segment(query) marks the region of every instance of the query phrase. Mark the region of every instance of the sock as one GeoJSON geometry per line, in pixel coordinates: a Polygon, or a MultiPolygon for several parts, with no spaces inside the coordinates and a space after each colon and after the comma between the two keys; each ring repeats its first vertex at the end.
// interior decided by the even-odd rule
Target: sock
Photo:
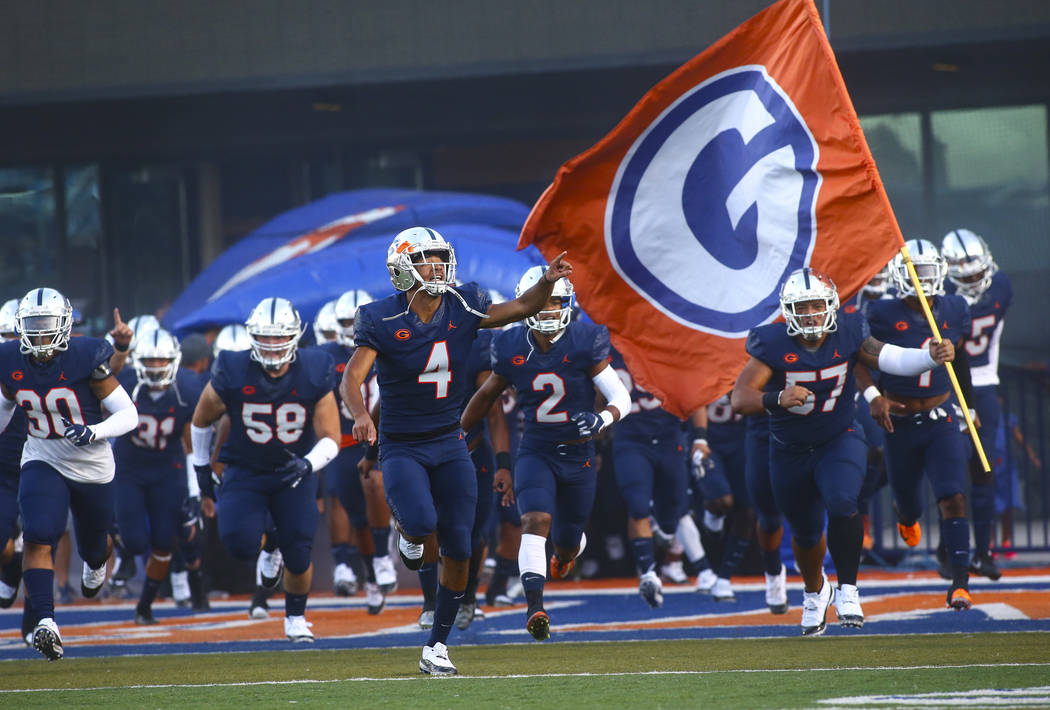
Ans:
{"type": "Polygon", "coordinates": [[[680,519],[675,535],[677,540],[681,543],[686,558],[700,571],[710,568],[697,526],[692,516],[687,514],[680,519]]]}
{"type": "Polygon", "coordinates": [[[365,578],[367,582],[374,583],[376,582],[374,567],[374,555],[362,555],[365,571],[365,578]]]}
{"type": "Polygon", "coordinates": [[[855,515],[851,517],[835,516],[829,516],[827,530],[827,548],[835,565],[837,579],[839,585],[847,584],[856,586],[857,576],[863,544],[863,522],[860,515],[855,515]]]}
{"type": "Polygon", "coordinates": [[[390,526],[385,527],[371,527],[371,534],[374,546],[375,555],[381,557],[389,554],[389,548],[390,526]]]}
{"type": "Polygon", "coordinates": [[[949,563],[953,577],[953,586],[960,586],[964,587],[968,586],[969,576],[968,570],[970,561],[969,546],[969,524],[965,517],[941,520],[941,533],[946,545],[949,555],[949,563]]]}
{"type": "Polygon", "coordinates": [[[350,553],[349,564],[355,575],[360,580],[367,580],[367,568],[362,554],[357,546],[350,545],[350,553]]]}
{"type": "Polygon", "coordinates": [[[778,575],[782,566],[782,560],[779,548],[772,550],[763,550],[762,554],[765,573],[772,575],[778,575]]]}
{"type": "Polygon", "coordinates": [[[459,609],[464,593],[451,590],[443,585],[438,585],[434,624],[431,633],[426,645],[432,647],[437,643],[446,643],[451,627],[459,609]]]}
{"type": "Polygon", "coordinates": [[[187,570],[188,578],[188,583],[190,588],[192,604],[199,605],[205,598],[203,587],[203,576],[200,566],[197,569],[187,570]]]}
{"type": "Polygon", "coordinates": [[[349,544],[338,544],[332,546],[333,562],[334,560],[336,566],[343,564],[350,565],[351,553],[349,544]]]}
{"type": "Polygon", "coordinates": [[[429,610],[435,609],[439,584],[438,577],[438,565],[435,561],[434,563],[425,563],[418,571],[423,598],[423,608],[429,610]]]}
{"type": "Polygon", "coordinates": [[[972,486],[970,501],[972,510],[974,533],[974,547],[978,556],[986,555],[989,550],[995,513],[995,488],[994,484],[976,484],[972,486]]]}
{"type": "Polygon", "coordinates": [[[144,582],[138,605],[139,609],[150,609],[163,580],[153,579],[147,576],[144,582]]]}
{"type": "Polygon", "coordinates": [[[36,622],[44,618],[54,618],[54,600],[53,596],[54,574],[53,570],[36,568],[23,571],[23,580],[27,600],[31,603],[36,622]]]}
{"type": "Polygon", "coordinates": [[[545,580],[544,576],[531,572],[526,572],[521,574],[521,579],[530,615],[535,610],[543,608],[543,595],[545,580]]]}
{"type": "Polygon", "coordinates": [[[285,616],[304,616],[308,594],[292,594],[285,591],[285,616]]]}
{"type": "Polygon", "coordinates": [[[719,566],[718,575],[720,578],[730,579],[734,576],[750,544],[750,539],[742,538],[734,534],[728,533],[725,540],[723,556],[719,566]]]}
{"type": "Polygon", "coordinates": [[[654,547],[653,538],[649,537],[641,537],[631,540],[631,545],[636,561],[639,577],[652,570],[655,566],[654,555],[654,547]]]}
{"type": "Polygon", "coordinates": [[[33,631],[38,621],[36,614],[32,607],[31,601],[27,593],[24,600],[24,605],[21,623],[21,635],[23,639],[33,631]]]}

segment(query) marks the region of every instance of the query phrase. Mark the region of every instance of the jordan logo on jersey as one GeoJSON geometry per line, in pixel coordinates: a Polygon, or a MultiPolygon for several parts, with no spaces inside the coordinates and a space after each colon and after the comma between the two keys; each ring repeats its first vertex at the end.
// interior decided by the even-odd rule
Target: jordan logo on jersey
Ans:
{"type": "Polygon", "coordinates": [[[454,325],[451,321],[449,321],[448,326],[448,330],[451,330],[456,328],[458,326],[454,325]]]}

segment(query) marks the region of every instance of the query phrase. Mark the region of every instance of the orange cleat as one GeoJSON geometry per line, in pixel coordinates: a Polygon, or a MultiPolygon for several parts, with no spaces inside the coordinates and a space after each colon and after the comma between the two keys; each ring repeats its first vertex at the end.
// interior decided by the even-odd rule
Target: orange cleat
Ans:
{"type": "Polygon", "coordinates": [[[550,638],[549,628],[550,624],[548,615],[544,610],[540,609],[532,614],[528,620],[526,628],[529,633],[535,640],[540,641],[546,640],[550,638]]]}
{"type": "Polygon", "coordinates": [[[563,579],[569,575],[575,566],[575,558],[564,563],[560,562],[555,554],[550,557],[550,578],[553,580],[563,579]]]}
{"type": "Polygon", "coordinates": [[[948,593],[947,606],[957,611],[969,610],[973,604],[973,600],[968,590],[962,587],[951,588],[948,593]]]}
{"type": "Polygon", "coordinates": [[[901,523],[897,525],[898,531],[901,537],[908,546],[913,548],[918,546],[921,540],[922,533],[920,523],[917,521],[910,526],[906,526],[901,523]]]}

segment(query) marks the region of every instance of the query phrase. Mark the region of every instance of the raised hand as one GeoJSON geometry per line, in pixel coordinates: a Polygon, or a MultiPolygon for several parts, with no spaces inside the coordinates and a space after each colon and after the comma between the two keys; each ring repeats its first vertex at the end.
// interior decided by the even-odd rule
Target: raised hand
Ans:
{"type": "Polygon", "coordinates": [[[571,275],[573,268],[571,264],[563,259],[568,252],[563,252],[553,259],[548,266],[545,276],[546,280],[550,282],[555,282],[561,278],[566,278],[571,275]]]}
{"type": "Polygon", "coordinates": [[[108,333],[113,339],[115,345],[119,345],[124,351],[128,348],[134,336],[134,332],[122,319],[120,313],[119,308],[114,308],[114,328],[108,333]]]}

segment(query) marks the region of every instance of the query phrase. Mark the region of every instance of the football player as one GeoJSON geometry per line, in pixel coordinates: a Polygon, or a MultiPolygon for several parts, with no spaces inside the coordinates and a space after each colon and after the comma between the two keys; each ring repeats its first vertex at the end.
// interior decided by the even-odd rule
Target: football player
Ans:
{"type": "Polygon", "coordinates": [[[335,300],[324,303],[314,318],[313,329],[314,337],[316,345],[322,345],[326,343],[336,342],[339,338],[339,328],[335,313],[335,300]]]}
{"type": "Polygon", "coordinates": [[[857,363],[902,375],[919,375],[954,357],[952,344],[946,341],[928,348],[904,348],[880,342],[870,336],[863,315],[839,310],[838,292],[830,278],[806,267],[792,272],[779,290],[784,323],[773,323],[752,329],[745,345],[750,358],[736,381],[731,397],[734,410],[747,416],[770,412],[770,477],[776,502],[791,526],[793,547],[805,587],[801,627],[805,637],[824,633],[826,612],[833,600],[841,626],[859,628],[864,624],[857,583],[863,532],[856,502],[864,476],[867,447],[855,418],[853,365],[857,363]],[[833,591],[821,567],[826,549],[830,550],[838,576],[838,591],[833,591]],[[823,535],[827,510],[827,542],[823,535]]]}
{"type": "MultiPolygon", "coordinates": [[[[116,465],[116,516],[124,548],[132,557],[150,552],[146,567],[146,575],[134,617],[135,624],[148,625],[157,623],[152,613],[152,603],[169,569],[176,534],[181,532],[187,508],[199,509],[199,489],[186,453],[190,440],[190,420],[200,395],[199,380],[179,368],[181,353],[177,339],[165,330],[158,328],[137,336],[131,359],[133,367],[125,370],[118,379],[131,394],[138,411],[138,428],[115,441],[113,449],[116,465]]],[[[196,580],[198,605],[200,601],[199,557],[191,547],[191,557],[186,560],[191,579],[191,592],[196,580]]],[[[200,534],[198,530],[189,530],[190,535],[200,534]]]]}
{"type": "Polygon", "coordinates": [[[379,451],[386,495],[400,530],[399,551],[409,569],[418,570],[423,561],[423,540],[436,529],[443,559],[434,624],[418,665],[424,673],[453,674],[457,670],[448,657],[446,640],[466,589],[477,491],[475,471],[460,430],[460,410],[469,381],[462,375],[478,328],[499,327],[535,314],[547,301],[556,281],[572,271],[560,254],[532,288],[510,301],[491,305],[488,293],[475,285],[455,286],[456,257],[452,245],[431,228],[413,227],[398,234],[388,249],[386,265],[397,294],[360,307],[355,324],[356,349],[344,374],[340,392],[354,419],[353,438],[373,444],[377,438],[375,426],[361,396],[360,387],[374,363],[378,369],[381,404],[379,451]]]}
{"type": "MultiPolygon", "coordinates": [[[[21,410],[16,410],[10,422],[0,435],[0,608],[8,608],[15,602],[22,575],[22,554],[18,523],[18,489],[22,451],[27,435],[27,424],[25,416],[21,410]]],[[[15,320],[19,299],[10,299],[0,307],[0,342],[19,340],[15,320]]]]}
{"type": "Polygon", "coordinates": [[[113,375],[109,363],[114,349],[104,340],[86,337],[71,338],[72,308],[68,300],[53,288],[36,288],[22,297],[15,317],[20,340],[0,344],[0,431],[7,426],[16,407],[25,410],[28,434],[22,457],[19,504],[23,520],[24,549],[23,576],[28,604],[37,621],[33,633],[33,646],[50,661],[63,657],[62,639],[54,618],[52,550],[65,528],[67,517],[72,508],[78,550],[84,562],[81,590],[85,597],[95,596],[103,586],[112,543],[107,532],[113,520],[113,454],[107,440],[125,434],[136,426],[139,421],[132,401],[113,375]]]}
{"type": "MultiPolygon", "coordinates": [[[[221,351],[216,361],[210,383],[204,388],[191,421],[193,461],[202,495],[215,499],[217,486],[220,490],[219,536],[227,550],[236,558],[250,560],[267,544],[264,534],[272,518],[284,567],[285,611],[284,627],[287,638],[295,643],[315,641],[304,615],[312,577],[311,551],[319,514],[316,502],[317,478],[314,474],[335,458],[339,450],[339,416],[334,394],[334,364],[329,355],[315,349],[298,351],[298,342],[303,332],[300,316],[290,302],[282,298],[264,298],[252,311],[245,324],[251,346],[248,352],[221,351]],[[229,413],[230,430],[218,459],[225,464],[220,481],[214,479],[209,456],[213,423],[229,413]]],[[[263,583],[274,588],[282,570],[277,568],[263,583]]]]}
{"type": "Polygon", "coordinates": [[[776,503],[770,478],[770,459],[769,416],[764,410],[760,415],[746,417],[745,446],[746,453],[745,466],[745,476],[747,491],[756,515],[756,539],[762,556],[765,580],[765,601],[772,614],[785,614],[789,608],[786,581],[786,568],[783,563],[780,551],[783,533],[783,518],[776,503]]]}
{"type": "MultiPolygon", "coordinates": [[[[1002,414],[997,392],[1000,343],[1006,313],[1012,301],[1013,291],[1007,275],[999,270],[984,239],[966,228],[950,231],[943,239],[941,253],[946,261],[948,285],[957,294],[963,297],[970,306],[971,328],[964,336],[963,346],[969,359],[974,399],[967,404],[976,411],[980,426],[977,433],[989,460],[1002,414]]],[[[973,514],[974,541],[975,553],[970,566],[970,572],[996,580],[1002,575],[989,550],[995,514],[995,488],[994,471],[985,474],[975,451],[969,461],[972,483],[970,501],[973,514]]]]}
{"type": "MultiPolygon", "coordinates": [[[[508,386],[515,386],[526,422],[514,469],[514,491],[522,518],[522,536],[519,553],[519,567],[528,605],[526,629],[535,640],[549,639],[549,616],[543,605],[543,591],[548,565],[545,551],[548,534],[553,538],[555,553],[548,562],[552,579],[562,579],[574,568],[575,560],[587,543],[583,532],[594,503],[598,476],[594,461],[594,437],[606,427],[630,413],[630,395],[610,364],[610,343],[606,327],[572,320],[574,291],[567,277],[557,280],[541,311],[525,319],[526,328],[515,328],[496,334],[492,347],[492,374],[466,406],[462,419],[465,430],[476,425],[508,386]],[[608,404],[598,412],[594,411],[596,387],[608,404]]],[[[551,275],[539,265],[528,269],[518,282],[516,294],[525,294],[551,275]]]]}

